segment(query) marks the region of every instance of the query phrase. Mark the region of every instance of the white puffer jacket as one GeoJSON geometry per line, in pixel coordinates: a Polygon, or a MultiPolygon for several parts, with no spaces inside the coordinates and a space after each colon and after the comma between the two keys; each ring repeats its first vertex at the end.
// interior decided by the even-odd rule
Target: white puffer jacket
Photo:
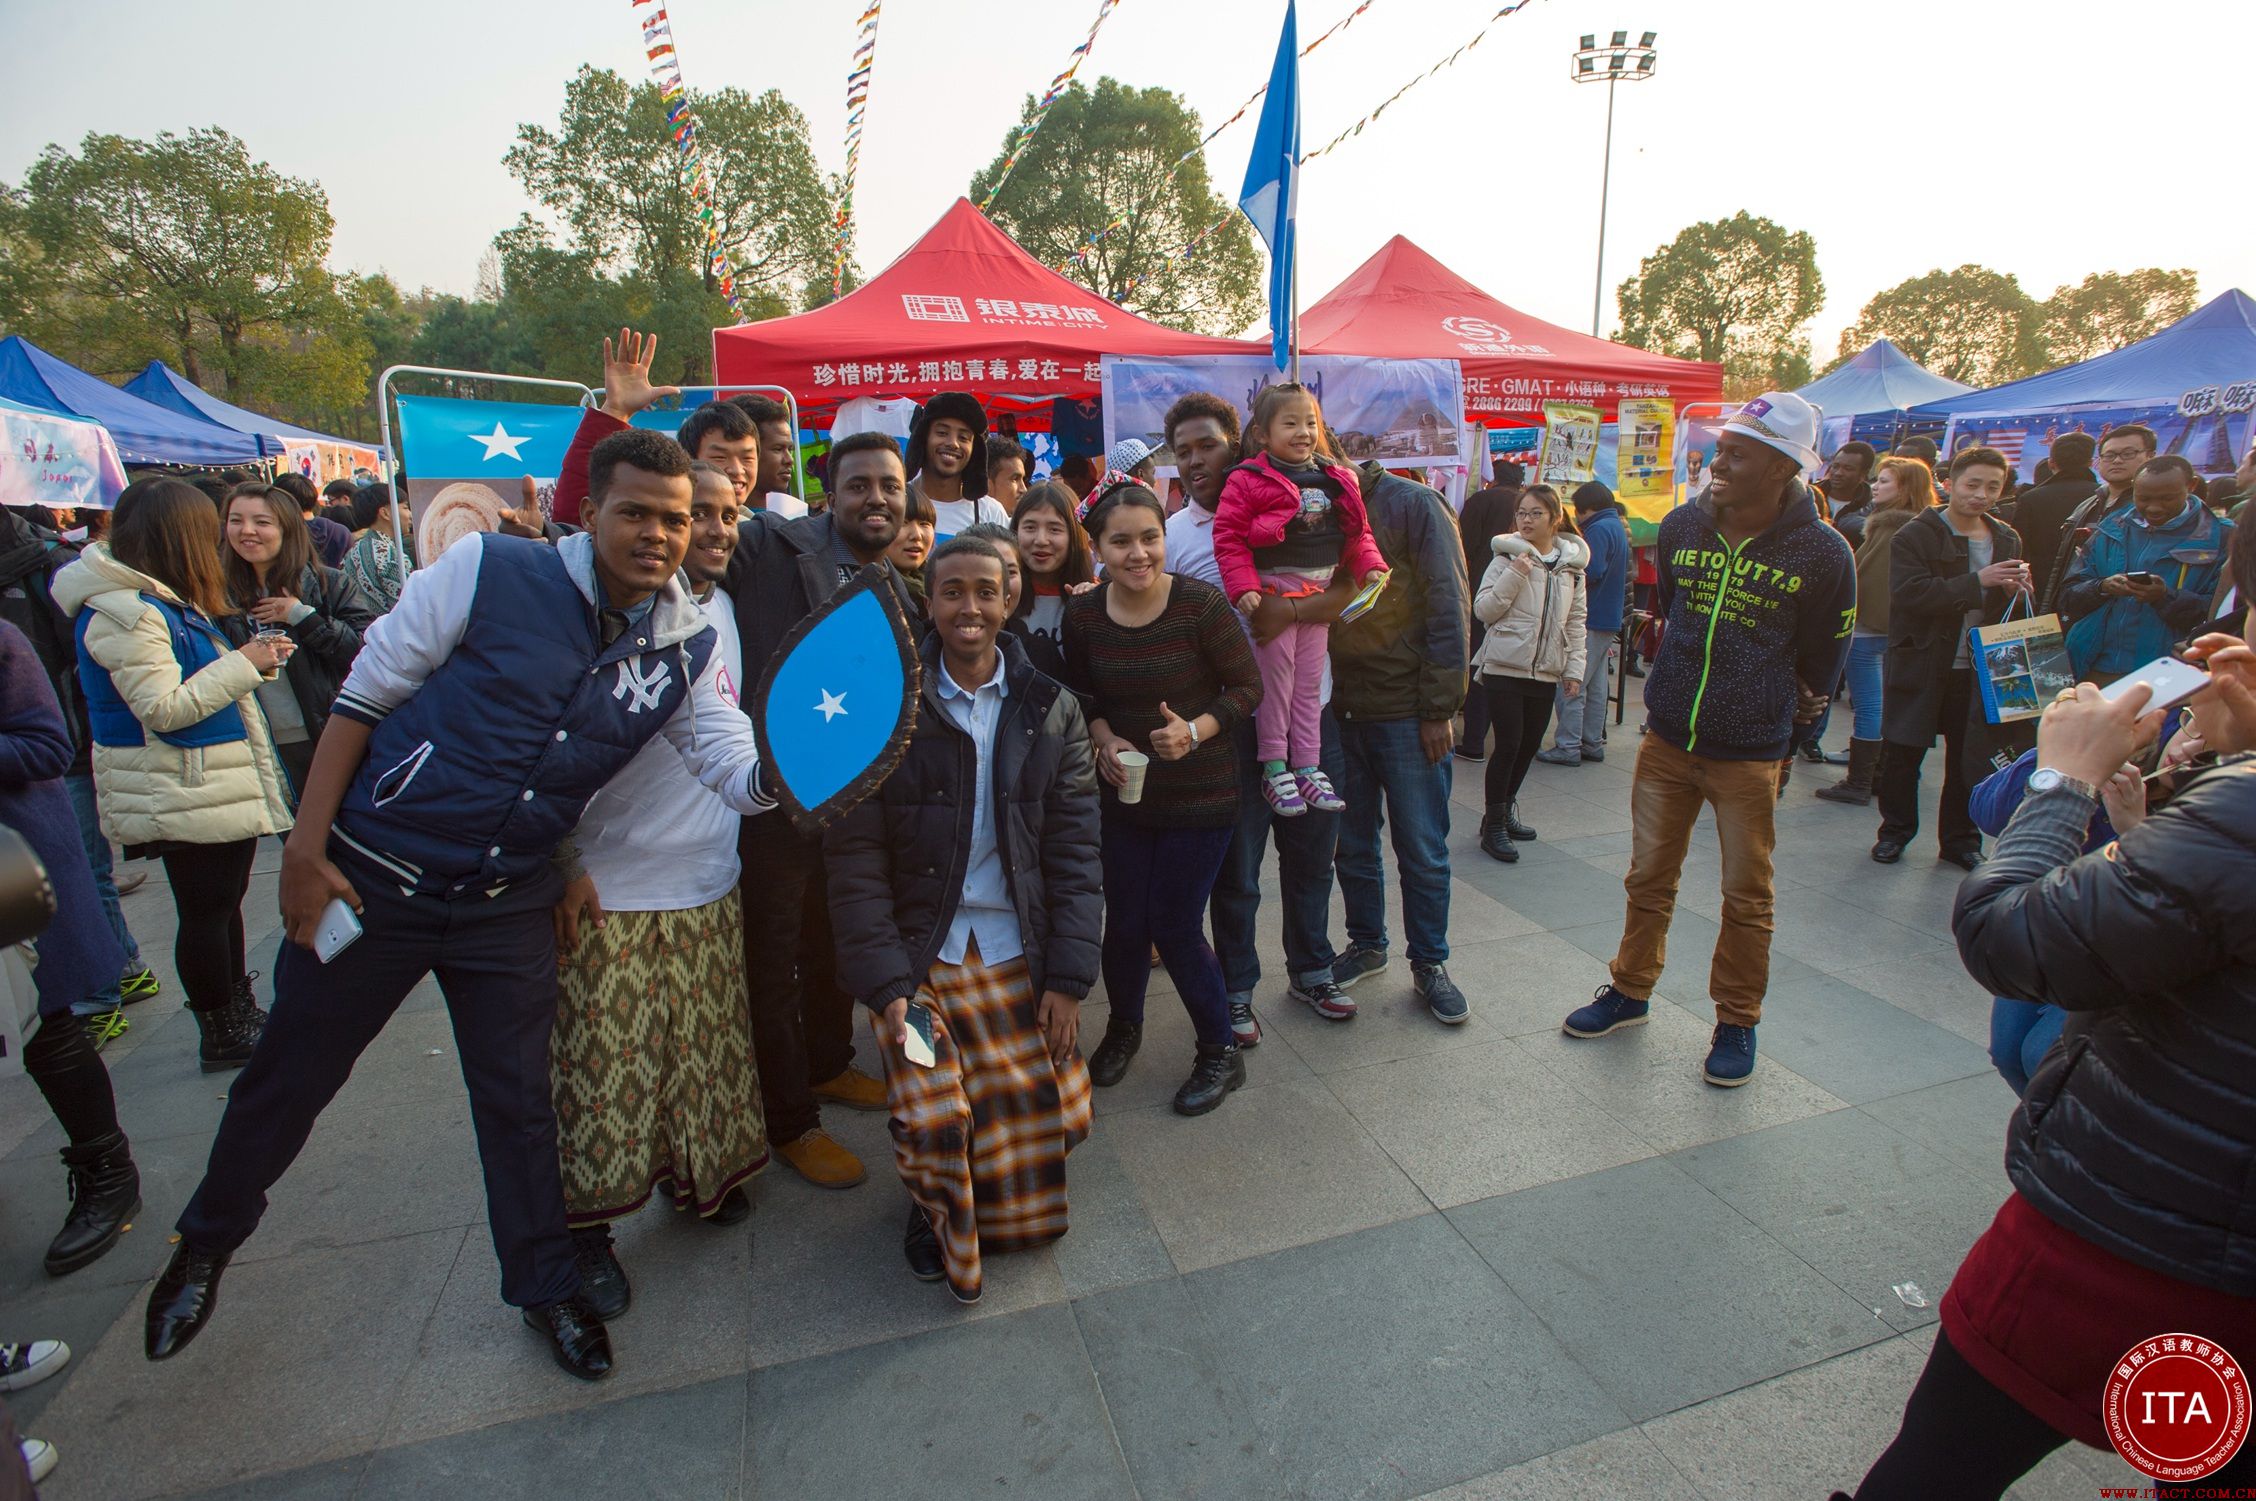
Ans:
{"type": "Polygon", "coordinates": [[[1585,679],[1587,652],[1585,626],[1587,607],[1585,572],[1591,551],[1579,537],[1563,531],[1557,538],[1558,560],[1548,564],[1535,556],[1533,546],[1516,533],[1502,533],[1491,542],[1495,556],[1482,579],[1473,607],[1475,616],[1487,627],[1474,663],[1475,672],[1552,682],[1585,679]],[[1523,558],[1528,566],[1526,574],[1514,562],[1523,558]]]}
{"type": "Polygon", "coordinates": [[[144,591],[178,605],[178,597],[162,583],[117,561],[104,544],[93,544],[54,578],[55,603],[75,622],[82,610],[95,614],[84,632],[84,650],[102,667],[147,733],[144,746],[92,746],[92,758],[101,826],[108,837],[125,846],[165,842],[216,844],[287,831],[293,822],[284,781],[255,693],[262,675],[241,650],[231,651],[183,681],[164,616],[139,597],[144,591]],[[177,747],[158,738],[156,731],[176,732],[198,723],[231,704],[239,704],[248,738],[203,748],[177,747]]]}

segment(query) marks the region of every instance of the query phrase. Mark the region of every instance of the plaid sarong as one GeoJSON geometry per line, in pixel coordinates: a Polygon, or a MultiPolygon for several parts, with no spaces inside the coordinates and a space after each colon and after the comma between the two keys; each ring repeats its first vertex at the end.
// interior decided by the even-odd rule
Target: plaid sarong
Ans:
{"type": "Polygon", "coordinates": [[[983,1289],[982,1253],[1033,1248],[1056,1240],[1068,1231],[1065,1156],[1089,1134],[1092,1117],[1091,1086],[1085,1065],[1077,1054],[1064,1069],[1053,1065],[1037,1020],[1038,1000],[1023,958],[992,966],[934,964],[916,998],[942,1019],[947,1036],[935,1039],[936,1065],[928,1069],[908,1061],[891,1045],[882,1045],[897,1167],[906,1188],[935,1225],[951,1289],[972,1299],[983,1289]]]}
{"type": "Polygon", "coordinates": [[[769,1159],[745,993],[739,896],[733,891],[700,908],[668,912],[608,912],[602,929],[583,922],[577,949],[559,959],[559,1006],[551,1045],[553,1093],[568,1221],[576,1227],[607,1222],[641,1208],[658,1184],[667,1184],[675,1206],[709,1216],[729,1190],[757,1173],[769,1159]]]}

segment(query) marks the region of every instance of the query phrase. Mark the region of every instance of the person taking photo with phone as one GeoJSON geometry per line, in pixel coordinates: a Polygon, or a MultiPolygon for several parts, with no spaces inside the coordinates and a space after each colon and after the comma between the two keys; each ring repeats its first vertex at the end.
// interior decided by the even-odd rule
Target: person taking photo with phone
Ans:
{"type": "Polygon", "coordinates": [[[502,1291],[570,1375],[594,1381],[612,1370],[608,1332],[586,1303],[560,1182],[549,1044],[559,993],[553,912],[564,887],[552,857],[591,799],[650,740],[662,734],[703,784],[745,816],[769,810],[750,724],[719,690],[715,630],[677,579],[692,532],[691,458],[672,438],[633,429],[598,442],[589,465],[589,529],[555,543],[483,532],[461,539],[410,578],[397,606],[372,626],[317,749],[297,824],[285,845],[279,898],[287,936],[277,963],[274,1011],[259,1047],[229,1097],[202,1181],[176,1223],[181,1238],[148,1298],[144,1351],[152,1361],[177,1357],[212,1319],[219,1282],[321,1114],[411,989],[435,971],[450,1012],[477,1134],[502,1291]]]}
{"type": "Polygon", "coordinates": [[[1004,631],[1010,605],[1007,566],[992,541],[961,535],[937,548],[926,567],[933,629],[925,636],[919,713],[906,755],[876,793],[845,814],[824,836],[840,982],[871,1012],[884,1066],[897,1168],[910,1198],[903,1254],[919,1281],[946,1281],[958,1302],[976,1303],[983,1289],[983,1255],[1047,1245],[1068,1230],[1065,1157],[1090,1131],[1092,1090],[1078,1047],[1079,1007],[1098,977],[1102,908],[1095,757],[1076,696],[1031,666],[1020,643],[1004,631]]]}

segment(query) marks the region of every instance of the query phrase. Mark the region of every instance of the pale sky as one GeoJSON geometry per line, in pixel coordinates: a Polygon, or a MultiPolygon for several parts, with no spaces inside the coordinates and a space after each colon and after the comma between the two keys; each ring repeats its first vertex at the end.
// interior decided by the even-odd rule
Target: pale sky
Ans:
{"type": "MultiPolygon", "coordinates": [[[[1302,295],[1311,302],[1399,231],[1513,307],[1570,327],[1589,327],[1606,89],[1569,83],[1569,56],[1581,31],[1659,30],[1658,76],[1619,91],[1606,262],[1605,327],[1614,327],[1613,287],[1686,223],[1748,210],[1815,234],[1828,300],[1812,329],[1820,367],[1869,295],[1904,278],[1973,261],[2015,274],[2036,297],[2094,270],[2192,266],[2204,300],[2235,284],[2256,293],[2245,67],[2256,46],[2256,4],[2246,0],[1911,0],[1730,5],[1723,0],[1536,0],[1348,144],[1308,167],[1301,187],[1302,295]]],[[[15,183],[42,147],[100,129],[139,136],[218,123],[280,170],[322,182],[337,222],[332,264],[466,294],[482,250],[528,203],[500,163],[520,120],[554,121],[565,79],[582,62],[643,74],[638,14],[627,0],[399,0],[369,5],[0,0],[11,85],[0,93],[0,177],[15,183]]],[[[887,0],[857,191],[861,264],[877,270],[941,215],[1087,30],[1096,0],[887,0]]],[[[691,86],[778,87],[804,111],[823,167],[843,164],[844,76],[861,0],[666,0],[691,86]]],[[[1080,74],[1176,89],[1211,126],[1267,77],[1282,0],[1121,0],[1080,74]]],[[[1368,12],[1304,63],[1304,138],[1313,149],[1474,34],[1502,0],[1373,0],[1368,12]]],[[[1208,148],[1213,178],[1234,198],[1251,140],[1250,116],[1208,148]]],[[[1354,0],[1302,0],[1304,41],[1352,10],[1354,0]]]]}

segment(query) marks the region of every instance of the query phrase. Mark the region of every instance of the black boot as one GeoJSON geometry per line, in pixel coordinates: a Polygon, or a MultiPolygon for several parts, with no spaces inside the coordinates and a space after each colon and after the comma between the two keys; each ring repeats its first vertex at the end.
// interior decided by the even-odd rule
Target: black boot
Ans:
{"type": "Polygon", "coordinates": [[[252,971],[238,978],[233,988],[230,1002],[245,1015],[255,1018],[259,1028],[263,1030],[268,1013],[256,1004],[253,985],[261,972],[252,971]]]}
{"type": "Polygon", "coordinates": [[[216,1308],[216,1290],[232,1253],[206,1250],[182,1239],[152,1289],[145,1315],[145,1356],[152,1361],[165,1360],[179,1353],[200,1333],[216,1308]]]}
{"type": "Polygon", "coordinates": [[[234,994],[223,1004],[208,1011],[193,1011],[200,1035],[201,1070],[206,1073],[226,1071],[243,1067],[249,1061],[263,1031],[265,1013],[251,1001],[247,977],[238,981],[234,994]]]}
{"type": "Polygon", "coordinates": [[[568,1298],[555,1303],[523,1309],[522,1322],[546,1337],[558,1366],[580,1380],[595,1381],[608,1377],[612,1369],[612,1352],[606,1328],[580,1298],[568,1298]]]}
{"type": "Polygon", "coordinates": [[[1515,843],[1533,842],[1538,839],[1537,831],[1522,821],[1518,815],[1516,799],[1505,806],[1503,821],[1503,829],[1515,843]]]}
{"type": "Polygon", "coordinates": [[[1202,1044],[1198,1044],[1194,1064],[1189,1077],[1174,1098],[1173,1105],[1177,1113],[1189,1116],[1201,1115],[1217,1108],[1227,1093],[1243,1086],[1246,1081],[1246,1070],[1240,1049],[1234,1044],[1202,1044]]]}
{"type": "Polygon", "coordinates": [[[1858,806],[1869,805],[1873,796],[1873,782],[1882,742],[1857,739],[1851,739],[1847,772],[1841,781],[1830,786],[1814,789],[1814,795],[1820,799],[1858,806]]]}
{"type": "Polygon", "coordinates": [[[903,1245],[905,1259],[914,1277],[921,1282],[935,1282],[943,1280],[946,1275],[944,1256],[937,1235],[925,1210],[912,1200],[910,1204],[903,1245]]]}
{"type": "Polygon", "coordinates": [[[1517,863],[1519,855],[1506,828],[1509,805],[1491,804],[1485,813],[1480,827],[1479,846],[1484,853],[1497,860],[1507,863],[1517,863]]]}
{"type": "Polygon", "coordinates": [[[607,1322],[623,1315],[631,1305],[631,1285],[616,1255],[609,1224],[573,1228],[572,1236],[576,1261],[581,1274],[580,1300],[595,1318],[607,1322]]]}
{"type": "Polygon", "coordinates": [[[108,1252],[115,1244],[128,1221],[141,1210],[140,1181],[125,1135],[114,1132],[90,1142],[65,1147],[60,1154],[69,1173],[69,1191],[73,1203],[64,1225],[47,1250],[44,1267],[50,1276],[62,1276],[89,1264],[108,1252]]]}
{"type": "Polygon", "coordinates": [[[1132,1059],[1140,1048],[1143,1029],[1142,1024],[1127,1022],[1117,1017],[1108,1017],[1106,1029],[1097,1047],[1088,1058],[1088,1071],[1093,1084],[1102,1087],[1115,1085],[1123,1078],[1132,1059]]]}

